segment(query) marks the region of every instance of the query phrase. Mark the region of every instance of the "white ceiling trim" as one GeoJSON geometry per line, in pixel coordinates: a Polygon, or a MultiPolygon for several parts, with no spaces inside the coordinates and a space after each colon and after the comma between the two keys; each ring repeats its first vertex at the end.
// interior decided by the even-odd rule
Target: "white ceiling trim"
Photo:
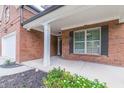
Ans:
{"type": "MultiPolygon", "coordinates": [[[[32,28],[35,30],[42,32],[44,32],[44,30],[37,28],[32,28]]],[[[52,32],[50,34],[54,36],[61,36],[52,32]]],[[[30,29],[26,31],[31,31],[31,29],[30,29]]]]}
{"type": "Polygon", "coordinates": [[[123,23],[124,21],[124,7],[121,7],[119,10],[119,23],[123,23]]]}

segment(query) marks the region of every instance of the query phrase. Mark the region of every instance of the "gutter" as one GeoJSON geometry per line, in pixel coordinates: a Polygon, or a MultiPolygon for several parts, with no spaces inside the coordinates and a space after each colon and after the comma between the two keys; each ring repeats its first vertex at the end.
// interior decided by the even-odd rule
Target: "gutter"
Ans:
{"type": "Polygon", "coordinates": [[[20,24],[24,23],[23,22],[23,9],[24,5],[21,5],[20,8],[20,24]]]}
{"type": "Polygon", "coordinates": [[[38,13],[42,12],[41,11],[32,5],[25,5],[28,7],[34,10],[38,13]]]}
{"type": "Polygon", "coordinates": [[[22,25],[23,27],[25,24],[29,24],[28,23],[33,21],[34,20],[39,18],[47,14],[60,8],[64,6],[65,5],[54,5],[50,7],[42,12],[41,12],[37,15],[30,18],[23,22],[22,25]]]}

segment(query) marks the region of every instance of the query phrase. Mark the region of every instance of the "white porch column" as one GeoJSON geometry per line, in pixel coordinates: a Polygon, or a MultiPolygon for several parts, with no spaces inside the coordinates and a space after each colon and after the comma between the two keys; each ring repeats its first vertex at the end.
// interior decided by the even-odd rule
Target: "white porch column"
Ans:
{"type": "Polygon", "coordinates": [[[57,55],[60,55],[60,37],[57,38],[58,43],[57,46],[58,47],[57,50],[57,55]]]}
{"type": "Polygon", "coordinates": [[[44,66],[49,66],[50,64],[50,25],[49,24],[45,24],[44,27],[44,55],[43,62],[44,66]]]}

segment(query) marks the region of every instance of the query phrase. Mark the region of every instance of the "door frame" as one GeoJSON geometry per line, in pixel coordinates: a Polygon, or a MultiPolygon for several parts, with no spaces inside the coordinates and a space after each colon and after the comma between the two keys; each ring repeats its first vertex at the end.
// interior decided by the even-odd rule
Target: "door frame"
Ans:
{"type": "Polygon", "coordinates": [[[2,54],[1,52],[2,56],[3,58],[4,56],[4,48],[3,50],[4,46],[4,40],[8,37],[10,37],[14,35],[15,37],[15,56],[14,60],[16,60],[16,31],[12,32],[6,35],[1,38],[2,40],[2,45],[1,50],[2,54]]]}
{"type": "Polygon", "coordinates": [[[58,36],[57,39],[57,55],[60,56],[61,56],[61,51],[60,53],[62,46],[60,46],[61,44],[60,45],[62,38],[62,36],[58,36]]]}

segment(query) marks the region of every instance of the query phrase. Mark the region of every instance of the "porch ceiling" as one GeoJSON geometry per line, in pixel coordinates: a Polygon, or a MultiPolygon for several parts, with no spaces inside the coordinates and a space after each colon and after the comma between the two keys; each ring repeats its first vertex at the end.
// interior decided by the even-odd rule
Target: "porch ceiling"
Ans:
{"type": "MultiPolygon", "coordinates": [[[[124,11],[124,6],[110,5],[109,6],[105,5],[101,5],[101,6],[68,6],[68,7],[66,6],[62,7],[63,9],[64,10],[58,9],[58,10],[63,16],[59,17],[58,18],[59,14],[58,16],[54,16],[58,13],[54,12],[53,13],[50,20],[51,20],[50,23],[52,33],[57,35],[58,33],[59,32],[64,29],[73,28],[73,27],[85,25],[90,24],[101,22],[107,21],[115,19],[122,19],[122,17],[124,14],[123,9],[124,11]],[[64,12],[61,13],[61,11],[66,11],[64,12]],[[52,18],[53,17],[55,20],[52,20],[52,18]],[[71,7],[70,9],[68,8],[70,7],[71,7]],[[67,13],[70,12],[72,13],[67,13]],[[64,8],[65,7],[65,10],[64,8]],[[67,10],[68,9],[68,12],[67,10]]],[[[40,23],[34,26],[33,24],[37,21],[35,20],[34,22],[29,23],[24,26],[24,27],[29,28],[35,29],[38,30],[43,31],[42,23],[40,23]]],[[[49,14],[47,14],[47,17],[51,15],[49,14]]],[[[37,19],[38,22],[39,21],[42,19],[37,19]]]]}

